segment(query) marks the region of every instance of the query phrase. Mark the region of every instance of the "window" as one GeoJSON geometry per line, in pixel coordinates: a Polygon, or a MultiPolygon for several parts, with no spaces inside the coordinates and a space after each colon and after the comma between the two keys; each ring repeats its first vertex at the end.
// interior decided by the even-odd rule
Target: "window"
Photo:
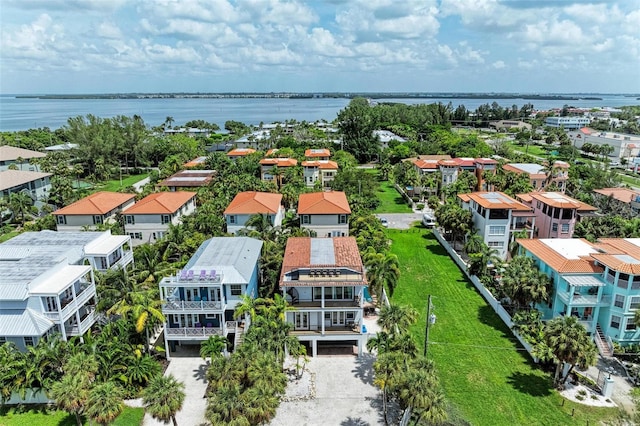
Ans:
{"type": "Polygon", "coordinates": [[[633,318],[627,318],[626,321],[625,331],[636,331],[636,326],[634,321],[633,318]]]}
{"type": "Polygon", "coordinates": [[[621,295],[616,295],[615,297],[614,306],[618,308],[622,308],[624,307],[624,303],[625,297],[621,295]]]}
{"type": "Polygon", "coordinates": [[[569,224],[562,224],[561,227],[561,233],[569,233],[569,224]]]}
{"type": "Polygon", "coordinates": [[[96,224],[102,224],[103,222],[103,217],[100,215],[94,215],[94,218],[93,223],[96,224]]]}
{"type": "Polygon", "coordinates": [[[339,215],[339,224],[346,224],[347,222],[347,216],[345,215],[339,215]]]}
{"type": "Polygon", "coordinates": [[[611,321],[610,326],[613,328],[619,329],[620,327],[621,316],[613,315],[611,317],[611,321]]]}
{"type": "Polygon", "coordinates": [[[489,235],[504,235],[506,230],[506,226],[490,226],[489,229],[489,235]]]}
{"type": "Polygon", "coordinates": [[[231,224],[235,224],[236,222],[236,217],[235,215],[232,215],[228,216],[229,223],[231,224]]]}
{"type": "Polygon", "coordinates": [[[5,344],[7,340],[6,337],[2,336],[0,336],[0,345],[4,344],[4,342],[5,344]]]}
{"type": "Polygon", "coordinates": [[[57,218],[57,223],[63,225],[67,224],[66,223],[66,216],[62,215],[58,215],[57,218]]]}
{"type": "Polygon", "coordinates": [[[30,336],[25,336],[27,337],[23,337],[25,347],[26,346],[34,346],[34,338],[30,336]]]}
{"type": "Polygon", "coordinates": [[[557,232],[558,230],[558,225],[557,223],[553,223],[552,226],[552,230],[553,232],[557,232]]]}
{"type": "Polygon", "coordinates": [[[135,224],[135,217],[132,215],[126,215],[126,223],[131,225],[135,224]]]}
{"type": "Polygon", "coordinates": [[[305,224],[310,224],[310,216],[308,215],[303,215],[302,218],[302,223],[305,224]]]}
{"type": "Polygon", "coordinates": [[[634,296],[630,298],[630,302],[629,309],[632,310],[639,309],[640,307],[640,296],[634,296]]]}
{"type": "Polygon", "coordinates": [[[488,244],[489,247],[502,248],[504,247],[504,241],[489,241],[488,244]]]}
{"type": "Polygon", "coordinates": [[[242,294],[242,285],[239,285],[235,284],[230,286],[230,292],[231,296],[238,296],[242,294]]]}
{"type": "Polygon", "coordinates": [[[160,223],[165,224],[171,223],[170,222],[170,216],[168,215],[162,215],[162,222],[160,223]]]}
{"type": "Polygon", "coordinates": [[[135,234],[134,232],[135,239],[143,240],[142,239],[142,233],[138,232],[136,232],[135,234]]]}

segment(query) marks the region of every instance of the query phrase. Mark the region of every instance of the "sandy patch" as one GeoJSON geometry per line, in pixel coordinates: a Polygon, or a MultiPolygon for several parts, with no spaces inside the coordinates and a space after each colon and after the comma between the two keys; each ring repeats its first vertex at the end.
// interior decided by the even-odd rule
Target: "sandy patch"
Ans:
{"type": "Polygon", "coordinates": [[[606,398],[600,394],[595,392],[583,385],[577,385],[567,384],[566,389],[560,392],[562,396],[574,402],[585,405],[601,407],[616,407],[616,405],[610,398],[606,398]]]}

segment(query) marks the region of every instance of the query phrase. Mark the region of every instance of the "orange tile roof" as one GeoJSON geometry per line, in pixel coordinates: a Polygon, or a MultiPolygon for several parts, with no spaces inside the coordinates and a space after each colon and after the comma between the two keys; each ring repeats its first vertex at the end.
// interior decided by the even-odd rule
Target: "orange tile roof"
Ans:
{"type": "Polygon", "coordinates": [[[403,159],[400,161],[404,161],[423,160],[436,160],[436,161],[444,159],[451,159],[451,156],[447,154],[442,154],[444,155],[419,155],[412,157],[403,159]]]}
{"type": "Polygon", "coordinates": [[[459,165],[457,166],[464,167],[468,167],[475,166],[475,160],[474,158],[462,157],[456,157],[458,158],[454,158],[450,161],[453,161],[459,165]]]}
{"type": "Polygon", "coordinates": [[[350,214],[351,212],[345,193],[340,191],[329,191],[325,192],[307,193],[299,195],[298,214],[350,214]]]}
{"type": "Polygon", "coordinates": [[[295,166],[297,165],[297,161],[296,159],[288,158],[265,158],[261,160],[260,159],[260,164],[263,165],[274,165],[280,167],[290,167],[295,166]]]}
{"type": "Polygon", "coordinates": [[[281,194],[251,191],[247,192],[242,192],[237,194],[225,210],[223,214],[273,214],[277,213],[281,206],[282,196],[281,194]]]}
{"type": "Polygon", "coordinates": [[[199,187],[208,185],[211,181],[216,173],[214,170],[182,170],[158,183],[158,186],[179,187],[199,187]]]}
{"type": "MultiPolygon", "coordinates": [[[[362,281],[357,281],[353,284],[362,284],[366,285],[366,281],[363,264],[357,244],[356,239],[351,237],[318,238],[302,237],[292,237],[287,240],[287,244],[285,249],[280,278],[280,286],[288,285],[292,286],[305,285],[304,283],[293,281],[284,282],[284,275],[289,272],[297,269],[314,267],[343,267],[355,270],[363,274],[362,281]],[[313,263],[311,250],[312,240],[320,240],[331,241],[333,244],[333,258],[331,263],[321,264],[313,263]]],[[[306,285],[327,285],[327,282],[319,280],[306,285]]],[[[344,281],[335,280],[336,282],[329,283],[329,285],[345,285],[344,281]]],[[[326,281],[334,281],[329,276],[326,281]]]]}
{"type": "Polygon", "coordinates": [[[527,206],[520,202],[501,192],[473,192],[475,193],[459,194],[458,197],[465,202],[472,200],[481,206],[487,209],[506,209],[520,211],[531,211],[531,207],[527,206]]]}
{"type": "Polygon", "coordinates": [[[277,148],[272,148],[267,151],[265,155],[268,157],[269,157],[277,153],[280,150],[277,148]]]}
{"type": "Polygon", "coordinates": [[[108,192],[97,192],[53,212],[54,215],[82,215],[105,214],[121,206],[131,200],[135,198],[135,194],[108,192]]]}
{"type": "Polygon", "coordinates": [[[438,169],[438,161],[436,160],[431,160],[415,159],[411,161],[415,166],[421,169],[438,169]]]}
{"type": "Polygon", "coordinates": [[[174,192],[163,192],[151,194],[140,200],[124,211],[127,214],[135,215],[136,214],[170,214],[174,213],[196,196],[196,192],[178,191],[174,192]]]}
{"type": "Polygon", "coordinates": [[[333,169],[337,170],[339,165],[335,162],[330,160],[316,160],[314,161],[304,161],[302,162],[302,166],[307,167],[316,167],[320,169],[333,169]]]}
{"type": "Polygon", "coordinates": [[[237,148],[230,151],[226,154],[227,156],[232,157],[245,156],[256,152],[256,150],[251,148],[237,148]]]}
{"type": "Polygon", "coordinates": [[[195,167],[201,165],[205,163],[207,158],[206,156],[200,156],[184,164],[183,167],[189,168],[190,167],[195,167]]]}
{"type": "MultiPolygon", "coordinates": [[[[573,256],[569,257],[544,242],[549,240],[533,239],[517,239],[518,244],[530,252],[543,262],[556,271],[560,273],[597,273],[602,272],[603,268],[596,266],[591,253],[595,253],[597,249],[594,245],[585,239],[581,239],[584,256],[573,256]]],[[[554,242],[562,242],[571,241],[574,245],[577,239],[555,239],[554,242]]]]}
{"type": "Polygon", "coordinates": [[[564,194],[556,192],[533,192],[525,194],[516,194],[516,197],[528,203],[532,202],[534,199],[552,207],[568,209],[575,209],[579,211],[594,211],[598,210],[597,208],[570,197],[564,194]]]}
{"type": "Polygon", "coordinates": [[[636,275],[640,275],[640,238],[601,238],[599,242],[598,246],[603,253],[598,253],[592,255],[597,261],[619,272],[636,275]]]}
{"type": "Polygon", "coordinates": [[[636,197],[640,196],[640,192],[636,191],[626,188],[605,188],[601,189],[594,189],[593,191],[597,193],[608,197],[611,196],[615,199],[628,204],[636,200],[636,197]]]}
{"type": "Polygon", "coordinates": [[[322,157],[329,157],[331,154],[329,149],[309,149],[305,150],[305,157],[311,158],[322,157]]]}
{"type": "Polygon", "coordinates": [[[498,164],[498,161],[494,159],[490,158],[475,158],[475,162],[479,164],[487,165],[494,164],[494,165],[498,164]]]}
{"type": "Polygon", "coordinates": [[[439,165],[447,167],[456,167],[458,166],[458,162],[453,159],[442,159],[444,160],[439,160],[438,163],[439,165]]]}

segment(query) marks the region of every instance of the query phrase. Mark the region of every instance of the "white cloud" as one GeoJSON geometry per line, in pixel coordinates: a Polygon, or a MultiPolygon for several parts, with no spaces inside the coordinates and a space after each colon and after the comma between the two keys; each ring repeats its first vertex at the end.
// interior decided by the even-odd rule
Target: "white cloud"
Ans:
{"type": "Polygon", "coordinates": [[[110,22],[102,22],[96,30],[96,34],[101,37],[107,38],[116,39],[122,38],[122,32],[118,26],[110,22]]]}
{"type": "Polygon", "coordinates": [[[506,66],[505,62],[501,60],[499,60],[492,63],[492,67],[496,69],[504,69],[506,66]]]}

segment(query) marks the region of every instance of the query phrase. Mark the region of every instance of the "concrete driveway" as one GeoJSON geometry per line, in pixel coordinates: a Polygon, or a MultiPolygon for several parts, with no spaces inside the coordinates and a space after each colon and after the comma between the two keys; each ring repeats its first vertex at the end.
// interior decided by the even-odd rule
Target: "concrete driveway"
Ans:
{"type": "Polygon", "coordinates": [[[388,227],[394,229],[409,229],[414,222],[422,220],[422,213],[382,213],[374,215],[379,218],[386,218],[388,222],[388,227]]]}
{"type": "Polygon", "coordinates": [[[282,402],[277,411],[275,418],[271,421],[270,426],[315,426],[319,425],[352,426],[383,425],[381,396],[379,391],[373,384],[373,372],[372,365],[375,358],[366,352],[362,357],[356,357],[352,355],[334,356],[321,356],[312,358],[307,366],[310,371],[315,373],[315,398],[308,400],[282,402]]]}

